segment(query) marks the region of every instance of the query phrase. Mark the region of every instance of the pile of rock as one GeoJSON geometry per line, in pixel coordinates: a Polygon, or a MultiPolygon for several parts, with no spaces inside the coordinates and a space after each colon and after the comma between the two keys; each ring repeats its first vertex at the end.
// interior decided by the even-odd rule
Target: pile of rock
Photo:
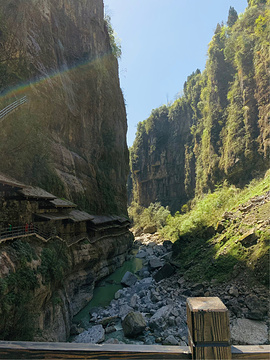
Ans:
{"type": "Polygon", "coordinates": [[[267,333],[267,306],[268,302],[264,287],[257,286],[252,293],[242,285],[236,283],[225,286],[216,284],[215,280],[209,283],[200,283],[196,284],[188,282],[178,274],[174,274],[175,268],[170,262],[171,257],[172,243],[168,242],[150,241],[154,238],[143,234],[141,237],[136,239],[136,243],[139,248],[136,256],[143,259],[143,268],[136,274],[127,272],[122,280],[124,288],[117,291],[114,298],[108,307],[91,309],[91,328],[74,338],[76,342],[102,342],[117,343],[121,342],[141,344],[149,344],[160,343],[168,345],[187,345],[188,337],[186,318],[186,298],[190,296],[219,296],[230,311],[233,343],[250,344],[262,344],[268,342],[267,333]],[[92,328],[99,334],[98,339],[92,340],[92,328]]]}

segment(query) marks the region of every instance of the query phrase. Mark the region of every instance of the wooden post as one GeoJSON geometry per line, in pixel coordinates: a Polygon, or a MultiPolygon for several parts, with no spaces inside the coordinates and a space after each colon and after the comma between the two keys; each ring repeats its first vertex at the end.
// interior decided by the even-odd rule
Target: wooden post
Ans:
{"type": "Polygon", "coordinates": [[[189,344],[192,354],[192,359],[221,359],[223,360],[232,359],[230,343],[230,335],[228,311],[226,307],[218,297],[199,297],[195,298],[187,298],[187,320],[189,335],[189,344]]]}

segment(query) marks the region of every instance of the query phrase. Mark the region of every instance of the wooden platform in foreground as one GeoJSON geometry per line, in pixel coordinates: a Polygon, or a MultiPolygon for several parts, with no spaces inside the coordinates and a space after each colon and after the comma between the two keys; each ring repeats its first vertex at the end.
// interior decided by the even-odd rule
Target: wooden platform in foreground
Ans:
{"type": "Polygon", "coordinates": [[[102,344],[102,345],[79,343],[52,342],[48,343],[44,342],[40,342],[0,341],[0,359],[97,359],[111,360],[122,359],[145,360],[152,359],[161,360],[163,359],[168,360],[173,359],[177,360],[188,359],[213,359],[217,360],[240,359],[270,359],[270,345],[230,346],[230,337],[228,317],[228,310],[218,298],[207,298],[187,298],[187,305],[188,322],[189,340],[189,346],[172,346],[150,345],[102,344]]]}
{"type": "MultiPolygon", "coordinates": [[[[143,360],[154,359],[173,359],[177,360],[188,359],[192,359],[192,355],[189,347],[168,346],[154,345],[114,345],[108,344],[100,345],[76,343],[55,343],[33,342],[16,342],[0,341],[0,359],[109,359],[139,359],[143,360]]],[[[252,345],[248,346],[231,346],[232,359],[270,359],[270,345],[252,345]]]]}

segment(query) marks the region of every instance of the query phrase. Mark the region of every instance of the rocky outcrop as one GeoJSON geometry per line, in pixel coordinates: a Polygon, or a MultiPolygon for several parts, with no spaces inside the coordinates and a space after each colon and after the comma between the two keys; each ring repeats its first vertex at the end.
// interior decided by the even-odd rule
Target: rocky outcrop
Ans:
{"type": "Polygon", "coordinates": [[[126,144],[126,113],[122,94],[119,84],[117,60],[112,52],[109,35],[104,17],[103,0],[97,0],[32,0],[28,1],[4,0],[1,4],[0,15],[1,19],[0,32],[0,93],[6,92],[6,96],[1,97],[0,110],[23,95],[27,95],[27,102],[1,122],[2,138],[0,147],[1,161],[1,171],[33,185],[37,185],[61,197],[66,197],[92,213],[126,214],[126,181],[128,170],[128,152],[126,144]]]}

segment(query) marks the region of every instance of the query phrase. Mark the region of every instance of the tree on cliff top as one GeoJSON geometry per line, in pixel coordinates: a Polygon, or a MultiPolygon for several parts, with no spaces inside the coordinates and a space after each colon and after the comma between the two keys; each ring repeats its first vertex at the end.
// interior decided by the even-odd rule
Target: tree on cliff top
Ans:
{"type": "Polygon", "coordinates": [[[228,26],[231,27],[233,26],[238,19],[238,15],[235,9],[233,8],[235,7],[230,7],[229,12],[227,23],[228,26]]]}

